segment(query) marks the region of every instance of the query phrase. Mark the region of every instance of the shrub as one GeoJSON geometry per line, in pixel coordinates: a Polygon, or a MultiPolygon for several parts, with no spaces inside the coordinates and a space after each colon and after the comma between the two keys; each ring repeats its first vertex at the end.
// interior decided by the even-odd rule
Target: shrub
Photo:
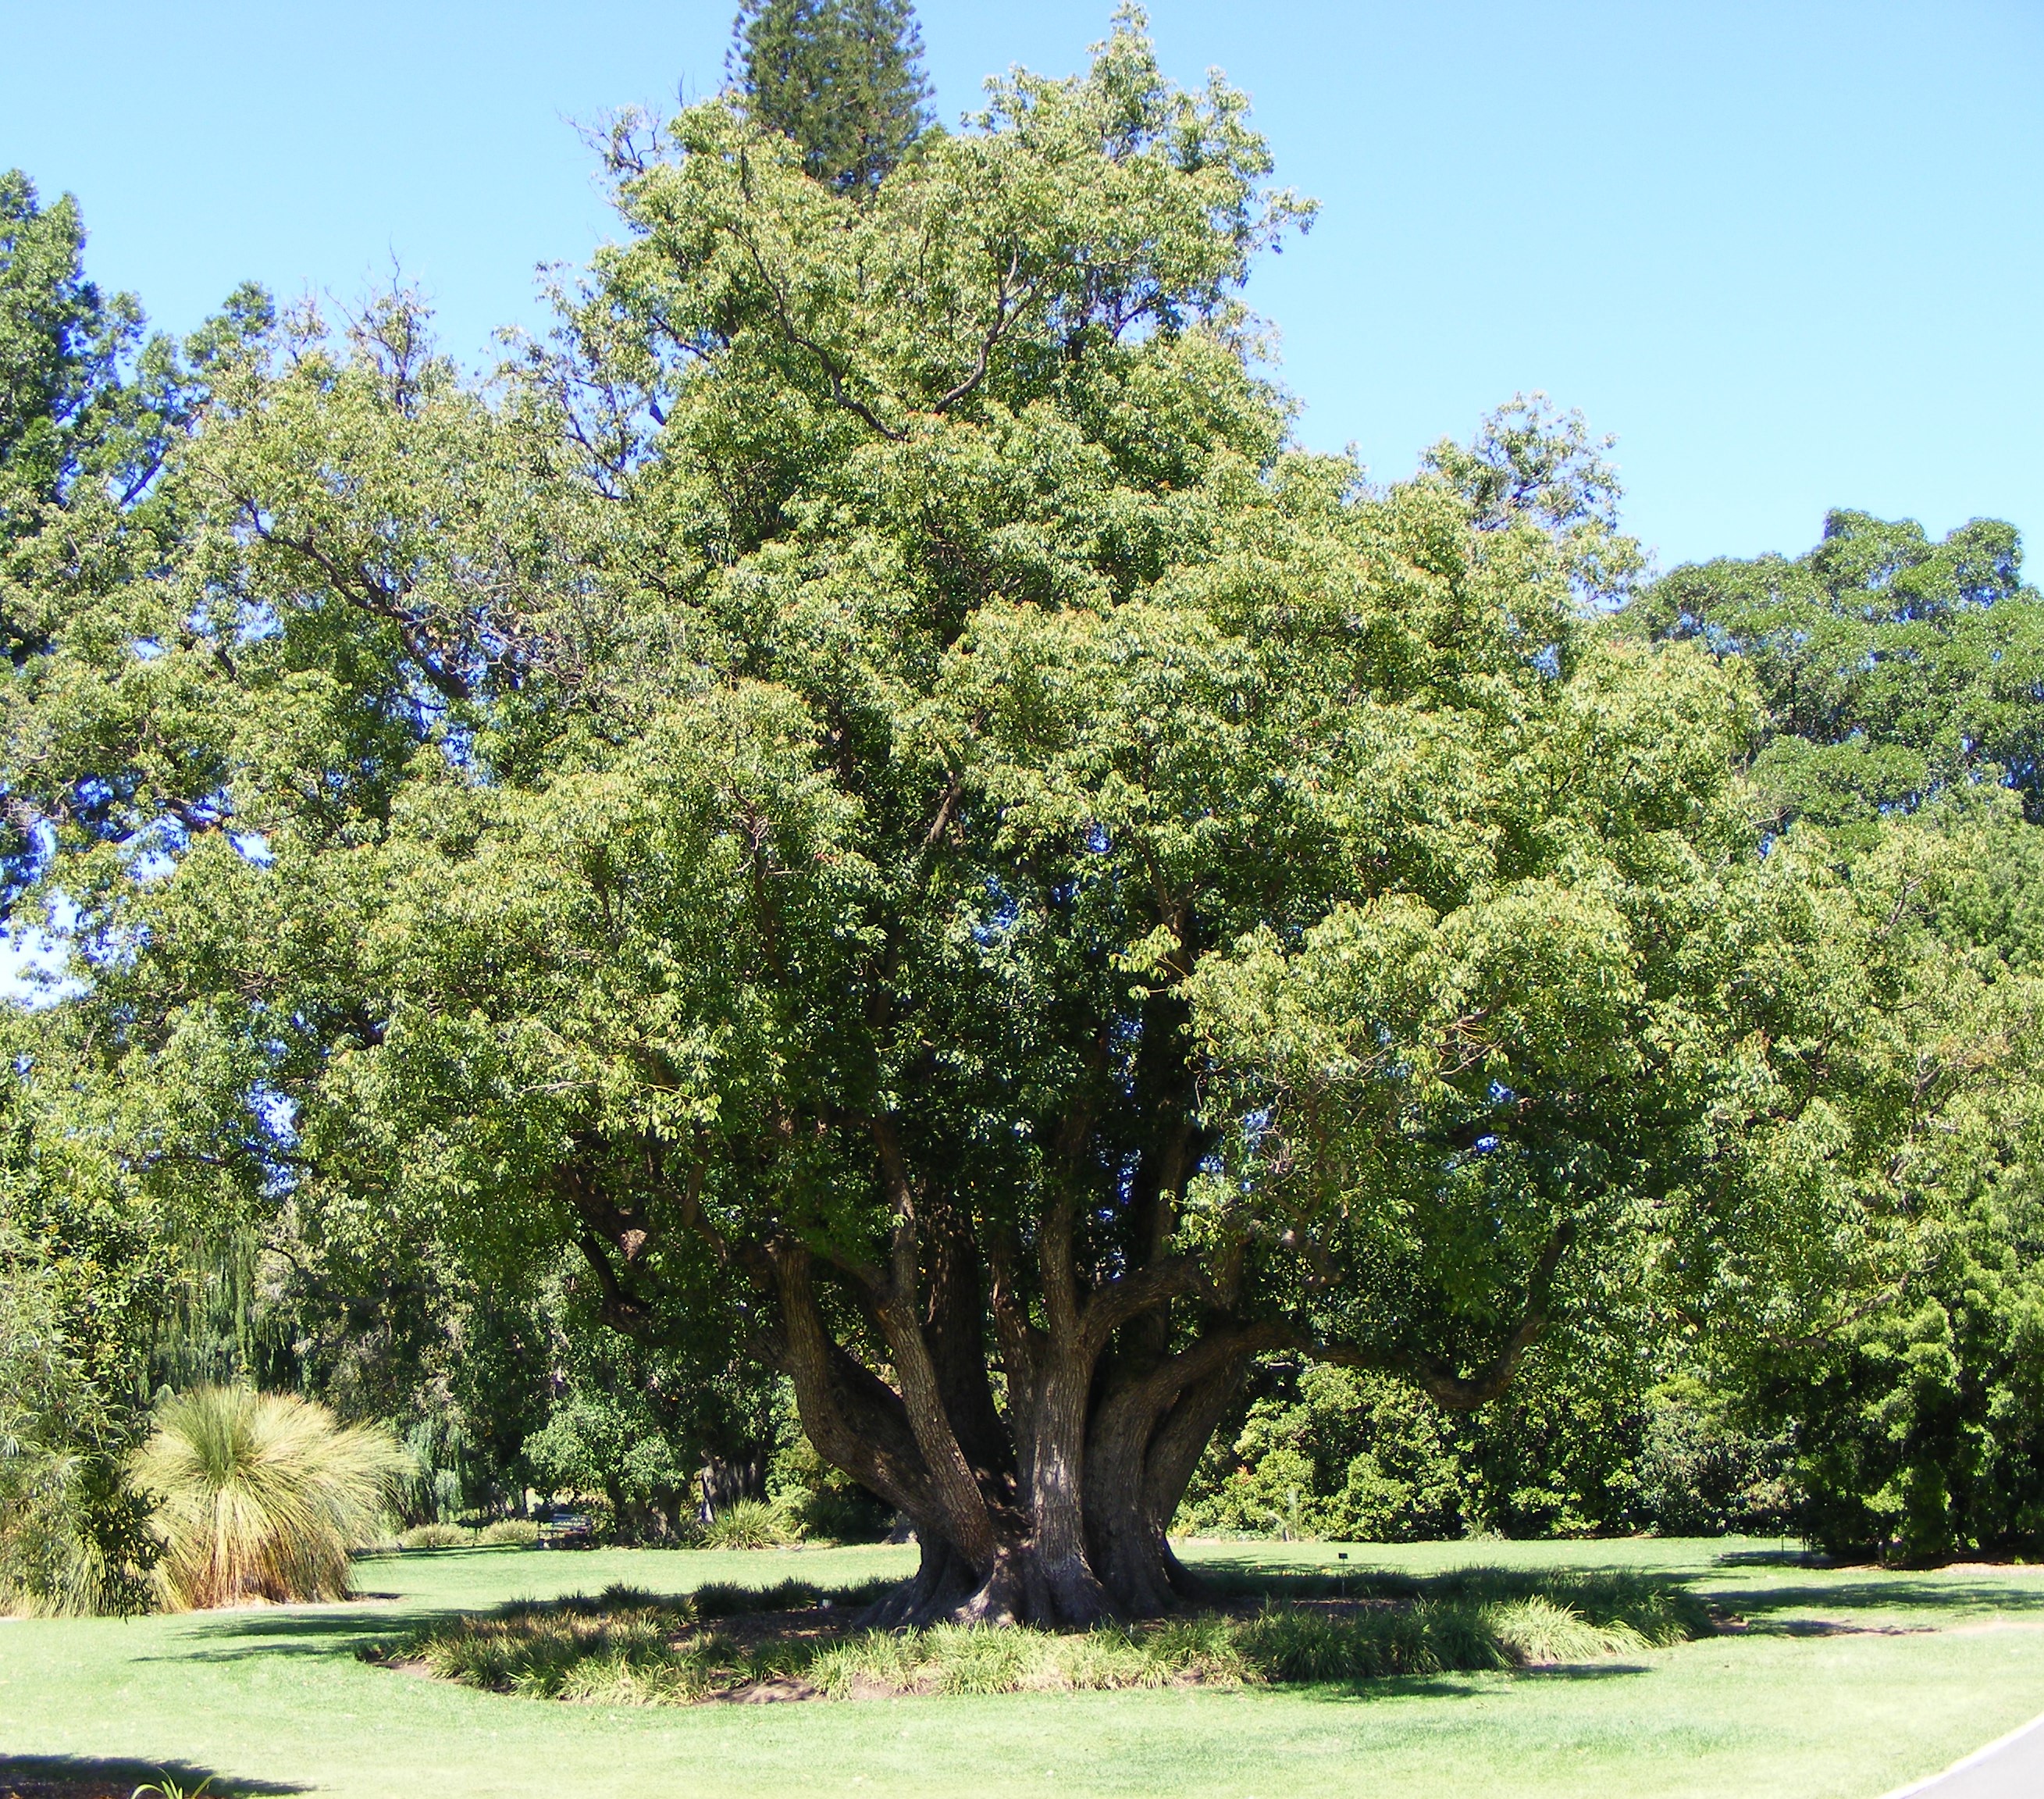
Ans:
{"type": "Polygon", "coordinates": [[[152,1525],[163,1548],[156,1574],[163,1602],[175,1609],[202,1609],[259,1599],[284,1601],[340,1598],[348,1590],[349,1551],[375,1538],[380,1509],[408,1465],[394,1438],[378,1427],[340,1427],[324,1407],[294,1397],[232,1387],[206,1387],[179,1396],[159,1409],[153,1432],[129,1461],[133,1486],[158,1501],[152,1525]]]}
{"type": "Polygon", "coordinates": [[[121,1481],[122,1455],[133,1425],[126,1407],[113,1401],[66,1328],[57,1276],[0,1223],[0,1609],[46,1614],[126,1613],[147,1609],[154,1595],[149,1570],[158,1547],[147,1526],[148,1506],[121,1481]]]}
{"type": "Polygon", "coordinates": [[[1218,1438],[1209,1447],[1186,1498],[1181,1523],[1189,1528],[1283,1536],[1387,1541],[1459,1535],[1466,1496],[1450,1440],[1450,1425],[1432,1402],[1393,1380],[1310,1363],[1294,1374],[1274,1368],[1269,1376],[1296,1397],[1270,1394],[1254,1401],[1232,1443],[1218,1438]]]}
{"type": "Polygon", "coordinates": [[[95,1449],[40,1444],[0,1436],[0,1609],[48,1616],[135,1613],[148,1609],[155,1596],[150,1570],[160,1547],[149,1529],[149,1507],[121,1481],[119,1459],[95,1449]]]}
{"type": "Polygon", "coordinates": [[[1646,1435],[1639,1465],[1640,1516],[1658,1532],[1669,1535],[1700,1535],[1731,1532],[1786,1535],[1792,1526],[1795,1498],[1787,1471],[1792,1445],[1788,1435],[1758,1438],[1739,1428],[1724,1394],[1692,1377],[1666,1382],[1649,1395],[1646,1435]]]}
{"type": "Polygon", "coordinates": [[[740,1500],[716,1514],[701,1530],[697,1540],[702,1547],[718,1549],[756,1549],[782,1547],[801,1540],[801,1526],[779,1507],[757,1500],[740,1500]]]}
{"type": "Polygon", "coordinates": [[[474,1532],[451,1524],[431,1523],[407,1528],[398,1535],[398,1547],[405,1551],[435,1550],[471,1545],[477,1540],[474,1532]]]}
{"type": "Polygon", "coordinates": [[[481,1547],[529,1546],[536,1542],[539,1533],[538,1525],[530,1519],[508,1518],[496,1520],[482,1528],[476,1534],[474,1540],[481,1547]]]}

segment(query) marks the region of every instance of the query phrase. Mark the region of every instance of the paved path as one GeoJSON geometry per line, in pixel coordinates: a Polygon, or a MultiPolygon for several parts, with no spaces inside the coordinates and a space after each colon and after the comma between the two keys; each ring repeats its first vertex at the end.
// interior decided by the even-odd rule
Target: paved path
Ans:
{"type": "Polygon", "coordinates": [[[2044,1717],[2040,1717],[1972,1755],[1944,1772],[1888,1796],[1887,1799],[2044,1799],[2044,1717]]]}

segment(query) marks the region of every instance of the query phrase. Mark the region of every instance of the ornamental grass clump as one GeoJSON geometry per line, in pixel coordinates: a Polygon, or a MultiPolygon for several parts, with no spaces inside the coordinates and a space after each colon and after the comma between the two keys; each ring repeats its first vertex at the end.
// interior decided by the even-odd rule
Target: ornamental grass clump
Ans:
{"type": "Polygon", "coordinates": [[[1098,1690],[1190,1685],[1335,1684],[1605,1660],[1708,1633],[1708,1609],[1681,1591],[1598,1575],[1511,1575],[1477,1570],[1420,1582],[1394,1577],[1334,1598],[1269,1596],[1255,1612],[1224,1611],[1075,1631],[947,1623],[892,1630],[850,1627],[842,1620],[880,1594],[885,1582],[826,1593],[797,1580],[762,1590],[720,1586],[674,1599],[624,1587],[551,1601],[524,1601],[433,1626],[394,1651],[372,1651],[371,1659],[418,1662],[430,1672],[497,1692],[614,1704],[682,1703],[777,1688],[770,1697],[828,1698],[1098,1690]],[[736,1620],[725,1636],[710,1628],[719,1619],[736,1620]]]}
{"type": "Polygon", "coordinates": [[[1552,1665],[1589,1662],[1642,1651],[1650,1646],[1641,1632],[1621,1620],[1594,1623],[1571,1606],[1543,1595],[1537,1594],[1485,1607],[1482,1624],[1489,1636],[1518,1665],[1552,1665]]]}
{"type": "Polygon", "coordinates": [[[1153,1625],[1104,1625],[1080,1632],[1058,1632],[1028,1626],[1001,1628],[948,1624],[899,1632],[869,1631],[816,1651],[802,1672],[807,1682],[825,1697],[849,1697],[870,1692],[993,1694],[1020,1692],[1109,1690],[1190,1683],[1236,1685],[1258,1678],[1235,1645],[1231,1620],[1211,1617],[1153,1625]]]}
{"type": "Polygon", "coordinates": [[[451,1524],[432,1522],[406,1528],[397,1539],[400,1548],[413,1551],[472,1546],[476,1541],[476,1533],[451,1524]]]}
{"type": "Polygon", "coordinates": [[[616,1704],[679,1703],[704,1696],[713,1677],[713,1643],[693,1635],[697,1616],[690,1601],[662,1598],[626,1589],[613,1589],[597,1599],[508,1605],[492,1617],[462,1620],[457,1626],[428,1633],[413,1647],[430,1673],[472,1686],[531,1697],[616,1704]]]}
{"type": "Polygon", "coordinates": [[[306,1601],[342,1598],[349,1590],[350,1552],[376,1538],[382,1510],[409,1464],[394,1437],[378,1427],[340,1425],[325,1407],[290,1396],[223,1386],[195,1389],[161,1407],[152,1435],[129,1460],[129,1482],[156,1501],[152,1525],[163,1548],[156,1572],[161,1601],[171,1609],[197,1609],[257,1601],[306,1601]]]}
{"type": "Polygon", "coordinates": [[[798,1522],[780,1508],[765,1501],[739,1500],[717,1513],[701,1528],[697,1541],[700,1547],[709,1549],[744,1550],[785,1547],[800,1540],[803,1533],[798,1522]]]}
{"type": "Polygon", "coordinates": [[[1510,1657],[1488,1630],[1481,1609],[1465,1604],[1424,1600],[1407,1606],[1376,1608],[1339,1613],[1291,1606],[1273,1606],[1246,1623],[1237,1638],[1240,1654],[1258,1678],[1281,1683],[1342,1682],[1420,1674],[1500,1669],[1511,1665],[1510,1657]]]}

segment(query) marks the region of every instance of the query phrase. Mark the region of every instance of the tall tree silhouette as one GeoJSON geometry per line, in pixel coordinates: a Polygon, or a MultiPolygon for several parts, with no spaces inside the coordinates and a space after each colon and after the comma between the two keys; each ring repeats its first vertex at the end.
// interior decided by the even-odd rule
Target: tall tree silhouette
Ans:
{"type": "Polygon", "coordinates": [[[847,193],[868,190],[894,166],[928,123],[929,85],[920,65],[923,43],[909,0],[743,0],[736,20],[728,69],[755,120],[786,134],[801,148],[809,173],[847,193]]]}

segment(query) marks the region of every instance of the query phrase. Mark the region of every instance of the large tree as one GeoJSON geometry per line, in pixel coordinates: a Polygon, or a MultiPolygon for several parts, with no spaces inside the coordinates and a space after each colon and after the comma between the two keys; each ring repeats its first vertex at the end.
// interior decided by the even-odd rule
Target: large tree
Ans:
{"type": "MultiPolygon", "coordinates": [[[[1674,571],[1639,596],[1624,624],[1665,640],[1694,640],[1751,671],[1769,713],[1753,784],[1777,822],[1815,832],[1846,881],[1871,890],[1902,866],[1954,973],[1952,993],[1920,998],[1924,1017],[1959,1041],[2031,1040],[2044,947],[2044,598],[2023,582],[2019,536],[2008,523],[1978,518],[1933,541],[1919,525],[1838,509],[1827,517],[1820,543],[1801,556],[1719,559],[1674,571]]],[[[2002,1085],[1941,1118],[1938,1137],[1914,1147],[1911,1203],[1918,1218],[1906,1278],[1881,1285],[1821,1337],[1765,1333],[1731,1346],[1730,1384],[1763,1418],[1791,1432],[1804,1524],[1815,1540],[1838,1553],[1888,1552],[1916,1558],[2035,1542],[2044,1525],[2044,1455],[2038,1439],[2044,1343],[2038,1324],[2044,1248],[2037,1173],[2044,1131],[2033,1070],[2006,1064],[2002,1085]]]]}
{"type": "Polygon", "coordinates": [[[1484,450],[1389,490],[1296,447],[1236,295],[1252,255],[1300,217],[1230,89],[1179,93],[1126,26],[1076,81],[1020,76],[857,199],[812,176],[797,147],[721,100],[683,113],[664,156],[619,152],[620,244],[494,398],[428,354],[416,309],[394,300],[335,341],[306,319],[225,347],[171,479],[190,521],[174,560],[72,615],[39,678],[12,694],[10,783],[38,813],[44,890],[75,908],[83,993],[52,1021],[126,1101],[121,1151],[156,1184],[327,1236],[432,1241],[484,1282],[575,1247],[618,1331],[716,1328],[786,1374],[819,1454],[915,1521],[922,1568],[881,1616],[1077,1620],[1166,1608],[1185,1587],[1164,1534],[1198,1456],[1254,1357],[1278,1347],[1407,1378],[1450,1407],[1496,1395],[1552,1318],[1651,1278],[1683,1305],[1726,1299],[1777,1334],[1827,1327],[1908,1257],[1910,1144],[2021,1050],[1938,1036],[1922,1002],[1951,1003],[1910,877],[1846,883],[1788,843],[1765,859],[1738,767],[1759,721],[1743,680],[1696,648],[1624,647],[1577,603],[1613,554],[1588,475],[1500,425],[1538,482],[1496,481],[1484,450]]]}

